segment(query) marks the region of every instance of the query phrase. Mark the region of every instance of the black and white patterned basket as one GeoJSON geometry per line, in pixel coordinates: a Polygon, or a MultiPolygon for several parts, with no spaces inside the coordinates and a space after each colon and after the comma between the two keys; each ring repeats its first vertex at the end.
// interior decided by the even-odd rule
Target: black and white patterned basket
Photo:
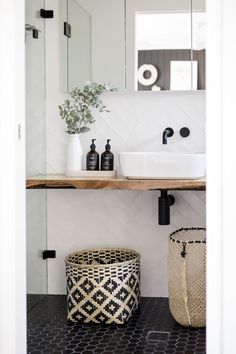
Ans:
{"type": "Polygon", "coordinates": [[[140,254],[132,250],[115,248],[117,249],[94,249],[73,253],[65,258],[66,268],[67,290],[67,306],[68,314],[67,319],[73,322],[82,322],[87,323],[91,322],[112,324],[110,323],[122,324],[126,322],[132,315],[134,311],[138,308],[140,296],[140,254]]]}

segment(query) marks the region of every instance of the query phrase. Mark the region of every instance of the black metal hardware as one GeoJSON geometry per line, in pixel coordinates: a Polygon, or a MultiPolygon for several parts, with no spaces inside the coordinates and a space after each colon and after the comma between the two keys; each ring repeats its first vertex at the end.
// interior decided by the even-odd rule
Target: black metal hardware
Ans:
{"type": "Polygon", "coordinates": [[[32,32],[32,36],[34,39],[38,39],[39,37],[39,32],[42,32],[39,29],[34,26],[29,24],[25,24],[25,31],[28,32],[32,32]]]}
{"type": "Polygon", "coordinates": [[[44,250],[42,254],[43,255],[43,259],[45,260],[51,258],[56,258],[56,251],[54,250],[44,250]]]}
{"type": "Polygon", "coordinates": [[[40,11],[40,15],[42,18],[46,18],[49,19],[47,18],[52,18],[54,17],[54,13],[53,10],[49,10],[41,9],[40,11]]]}
{"type": "Polygon", "coordinates": [[[38,32],[40,32],[36,29],[33,29],[32,31],[32,35],[34,39],[38,39],[38,32]]]}
{"type": "Polygon", "coordinates": [[[170,206],[174,204],[175,203],[175,199],[173,195],[168,195],[168,191],[166,190],[161,190],[161,194],[159,198],[158,199],[158,221],[159,225],[169,225],[170,223],[170,206]]]}
{"type": "Polygon", "coordinates": [[[186,136],[187,138],[190,134],[190,132],[189,128],[185,127],[184,127],[180,129],[180,135],[185,138],[186,136]]]}
{"type": "Polygon", "coordinates": [[[69,23],[65,22],[64,23],[64,34],[66,37],[71,38],[71,25],[69,23]]]}
{"type": "Polygon", "coordinates": [[[162,137],[162,142],[163,144],[167,144],[167,138],[172,137],[174,134],[174,130],[171,128],[170,127],[166,128],[163,132],[162,137]]]}

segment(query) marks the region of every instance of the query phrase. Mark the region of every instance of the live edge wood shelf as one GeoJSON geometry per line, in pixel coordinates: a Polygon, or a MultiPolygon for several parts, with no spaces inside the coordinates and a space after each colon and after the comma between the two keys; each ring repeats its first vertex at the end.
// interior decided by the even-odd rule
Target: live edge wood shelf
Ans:
{"type": "Polygon", "coordinates": [[[57,175],[52,174],[48,175],[43,175],[31,177],[27,179],[26,184],[26,189],[86,189],[90,190],[92,189],[115,190],[206,190],[206,179],[202,178],[194,180],[190,179],[174,180],[167,179],[163,180],[146,180],[142,179],[132,180],[125,178],[103,178],[67,177],[63,175],[57,175]]]}

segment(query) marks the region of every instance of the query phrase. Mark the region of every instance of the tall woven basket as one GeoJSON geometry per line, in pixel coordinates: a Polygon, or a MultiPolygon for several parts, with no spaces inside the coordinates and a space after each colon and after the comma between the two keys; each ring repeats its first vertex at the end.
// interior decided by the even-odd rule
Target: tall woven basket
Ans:
{"type": "Polygon", "coordinates": [[[168,270],[169,274],[169,280],[168,284],[169,290],[169,302],[170,310],[173,316],[178,323],[184,326],[199,327],[204,327],[206,323],[206,228],[183,228],[172,233],[169,238],[168,270]]]}
{"type": "Polygon", "coordinates": [[[122,324],[127,321],[138,307],[140,296],[140,255],[136,251],[125,249],[91,249],[73,253],[65,258],[66,268],[67,290],[67,306],[68,314],[67,319],[73,322],[96,323],[101,323],[112,324],[110,323],[122,324]]]}

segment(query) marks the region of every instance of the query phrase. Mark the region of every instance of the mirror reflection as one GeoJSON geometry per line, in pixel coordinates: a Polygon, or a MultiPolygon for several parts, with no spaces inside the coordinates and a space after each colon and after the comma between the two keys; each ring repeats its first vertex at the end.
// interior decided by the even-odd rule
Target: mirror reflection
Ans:
{"type": "Polygon", "coordinates": [[[200,90],[205,89],[205,1],[183,0],[174,1],[158,0],[66,0],[67,4],[66,15],[66,20],[64,24],[64,42],[66,39],[66,53],[65,58],[67,88],[68,92],[76,86],[82,87],[85,81],[106,82],[120,90],[156,91],[163,90],[200,90]]]}
{"type": "Polygon", "coordinates": [[[125,80],[125,5],[124,0],[67,0],[67,21],[71,28],[71,36],[67,38],[67,86],[69,91],[76,86],[84,86],[84,81],[94,81],[100,83],[109,83],[118,89],[123,89],[126,87],[125,80]]]}
{"type": "Polygon", "coordinates": [[[167,13],[146,13],[136,14],[136,43],[138,62],[138,71],[137,78],[138,90],[196,90],[205,88],[204,76],[205,72],[205,45],[204,34],[205,12],[196,12],[194,15],[194,21],[191,25],[192,16],[187,12],[169,12],[167,13]]]}

